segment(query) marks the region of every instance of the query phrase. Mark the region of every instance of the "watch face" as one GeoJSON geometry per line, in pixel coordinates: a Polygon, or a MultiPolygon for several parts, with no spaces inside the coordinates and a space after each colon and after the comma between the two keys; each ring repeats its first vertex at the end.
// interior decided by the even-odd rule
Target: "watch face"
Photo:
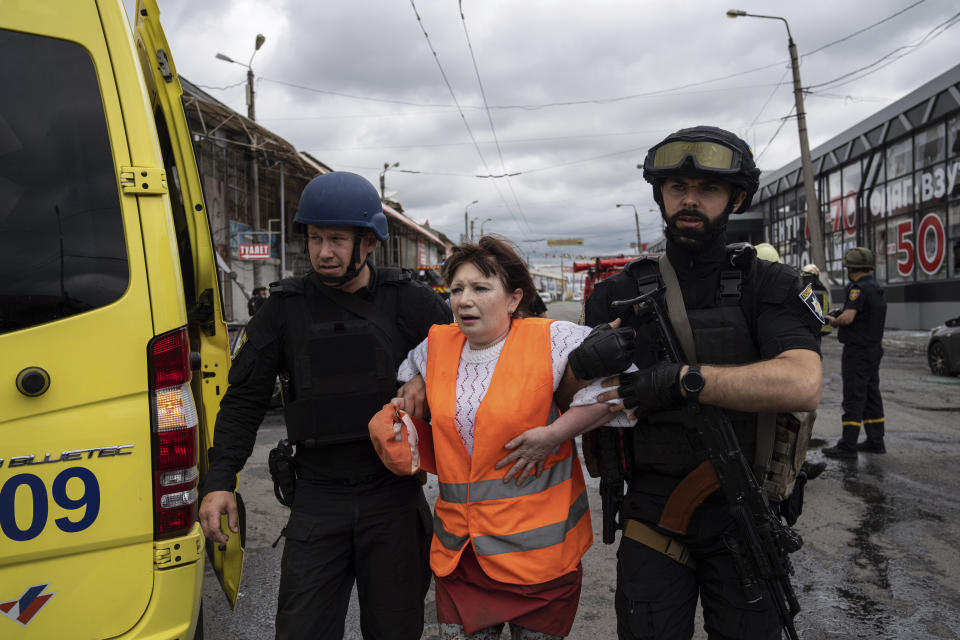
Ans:
{"type": "Polygon", "coordinates": [[[705,381],[702,375],[699,371],[688,371],[682,378],[681,382],[685,391],[695,393],[699,392],[704,388],[705,381]]]}

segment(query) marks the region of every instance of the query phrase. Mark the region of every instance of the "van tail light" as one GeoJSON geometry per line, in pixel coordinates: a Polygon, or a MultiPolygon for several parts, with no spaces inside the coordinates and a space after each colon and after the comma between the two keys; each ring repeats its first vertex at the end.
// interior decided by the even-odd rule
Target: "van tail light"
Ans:
{"type": "Polygon", "coordinates": [[[156,540],[186,534],[197,520],[198,478],[198,418],[190,386],[191,369],[189,358],[189,341],[186,327],[155,337],[149,344],[148,350],[151,388],[151,412],[153,485],[155,518],[154,533],[156,540]]]}

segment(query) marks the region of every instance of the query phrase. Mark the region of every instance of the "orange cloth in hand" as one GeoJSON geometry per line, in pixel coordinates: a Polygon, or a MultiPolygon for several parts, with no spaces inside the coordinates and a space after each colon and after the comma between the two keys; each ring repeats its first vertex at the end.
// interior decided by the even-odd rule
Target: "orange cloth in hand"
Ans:
{"type": "Polygon", "coordinates": [[[431,425],[423,420],[401,410],[390,404],[386,404],[368,423],[369,433],[376,452],[386,467],[395,474],[401,476],[413,475],[420,469],[436,474],[436,464],[434,458],[431,425]]]}

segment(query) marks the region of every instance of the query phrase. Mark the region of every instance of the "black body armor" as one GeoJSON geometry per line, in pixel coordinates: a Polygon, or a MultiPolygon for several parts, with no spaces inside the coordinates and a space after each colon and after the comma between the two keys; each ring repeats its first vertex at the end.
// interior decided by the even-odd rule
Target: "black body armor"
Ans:
{"type": "MultiPolygon", "coordinates": [[[[733,365],[754,362],[760,359],[759,352],[752,335],[741,305],[743,275],[753,264],[753,254],[738,259],[739,244],[727,248],[728,258],[727,264],[737,268],[721,271],[717,306],[704,309],[686,309],[693,334],[697,360],[701,364],[733,365]]],[[[669,495],[674,485],[689,473],[703,460],[688,440],[682,423],[677,418],[675,410],[641,416],[636,428],[632,429],[634,472],[642,476],[650,474],[669,477],[677,481],[655,482],[644,486],[664,495],[669,495]]],[[[732,423],[742,450],[749,461],[753,459],[756,440],[757,414],[724,410],[732,423]]],[[[656,261],[648,259],[632,263],[625,269],[636,278],[641,293],[655,289],[659,282],[659,268],[656,261]]],[[[640,366],[652,365],[658,356],[652,353],[653,360],[640,366]]]]}
{"type": "Polygon", "coordinates": [[[284,363],[289,381],[288,395],[285,399],[285,414],[288,436],[292,442],[310,447],[369,439],[368,420],[396,394],[396,370],[406,351],[395,327],[389,334],[387,329],[395,324],[398,310],[396,284],[410,279],[409,272],[393,269],[377,269],[378,285],[392,290],[387,304],[375,306],[369,301],[358,302],[355,310],[349,310],[337,303],[338,297],[351,296],[328,288],[316,281],[306,283],[303,278],[286,279],[271,290],[284,296],[287,339],[283,347],[284,363]]]}

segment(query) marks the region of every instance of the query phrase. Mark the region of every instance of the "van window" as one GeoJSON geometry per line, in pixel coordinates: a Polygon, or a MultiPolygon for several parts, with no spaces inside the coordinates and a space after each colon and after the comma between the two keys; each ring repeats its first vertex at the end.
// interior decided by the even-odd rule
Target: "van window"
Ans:
{"type": "Polygon", "coordinates": [[[75,43],[0,29],[0,51],[4,52],[0,72],[0,190],[0,334],[38,325],[107,305],[124,294],[129,280],[127,255],[116,177],[96,72],[87,51],[75,43]]]}

